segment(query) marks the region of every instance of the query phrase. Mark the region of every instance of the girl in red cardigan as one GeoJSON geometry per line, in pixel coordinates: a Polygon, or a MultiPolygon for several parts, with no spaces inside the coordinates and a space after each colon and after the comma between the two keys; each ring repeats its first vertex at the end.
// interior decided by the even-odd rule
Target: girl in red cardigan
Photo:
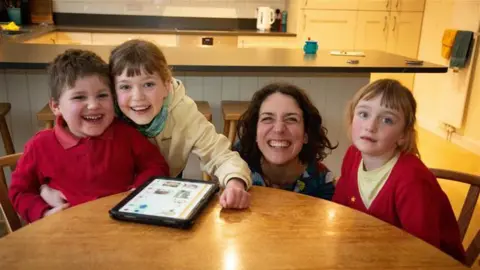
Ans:
{"type": "Polygon", "coordinates": [[[420,160],[416,142],[415,118],[416,110],[416,102],[411,92],[397,81],[388,79],[382,79],[374,82],[359,90],[351,101],[347,113],[351,139],[353,144],[347,151],[343,161],[341,175],[334,194],[333,201],[371,215],[398,227],[419,238],[435,246],[460,261],[464,261],[464,251],[460,238],[458,226],[451,206],[446,195],[441,189],[435,177],[420,160]]]}

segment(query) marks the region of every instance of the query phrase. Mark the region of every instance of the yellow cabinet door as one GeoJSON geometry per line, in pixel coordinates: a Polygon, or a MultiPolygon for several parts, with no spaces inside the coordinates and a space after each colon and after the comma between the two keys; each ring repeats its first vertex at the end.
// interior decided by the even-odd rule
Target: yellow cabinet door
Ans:
{"type": "Polygon", "coordinates": [[[391,8],[392,11],[413,11],[420,12],[424,11],[425,4],[425,0],[390,0],[392,1],[391,8]]]}
{"type": "Polygon", "coordinates": [[[303,20],[303,30],[301,36],[303,40],[307,40],[309,37],[313,40],[318,41],[319,49],[324,50],[353,50],[354,48],[357,11],[311,10],[305,10],[303,20]]]}
{"type": "Polygon", "coordinates": [[[387,52],[398,54],[406,57],[415,58],[417,57],[418,50],[420,37],[423,14],[422,12],[392,12],[390,17],[389,30],[389,36],[387,44],[387,52]]]}
{"type": "MultiPolygon", "coordinates": [[[[400,55],[407,57],[416,59],[417,58],[421,29],[423,12],[391,12],[390,16],[389,31],[389,35],[387,43],[387,52],[400,55]]],[[[413,89],[414,77],[416,76],[412,73],[373,73],[371,76],[371,80],[382,78],[389,78],[397,80],[410,89],[413,89]]]]}
{"type": "Polygon", "coordinates": [[[390,10],[392,5],[392,1],[396,1],[394,0],[359,0],[358,7],[359,10],[370,11],[386,11],[390,10]]]}
{"type": "Polygon", "coordinates": [[[355,44],[355,50],[374,50],[385,51],[386,49],[389,29],[388,25],[389,19],[389,12],[383,11],[359,11],[358,14],[356,35],[355,44]]]}
{"type": "Polygon", "coordinates": [[[303,7],[307,9],[317,9],[338,10],[357,10],[358,6],[358,1],[360,0],[300,0],[298,1],[303,1],[303,7]]]}

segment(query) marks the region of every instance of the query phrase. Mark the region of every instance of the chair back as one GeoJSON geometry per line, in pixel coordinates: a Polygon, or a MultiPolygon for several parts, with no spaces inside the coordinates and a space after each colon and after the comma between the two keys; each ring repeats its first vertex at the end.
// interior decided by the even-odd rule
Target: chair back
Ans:
{"type": "MultiPolygon", "coordinates": [[[[437,178],[460,182],[465,183],[470,185],[470,186],[459,217],[458,222],[460,233],[461,240],[463,241],[466,233],[471,221],[477,202],[480,192],[480,176],[459,172],[448,170],[432,168],[430,169],[437,178]]],[[[473,240],[469,246],[466,250],[466,263],[469,267],[473,265],[480,252],[480,229],[473,240]]]]}
{"type": "Polygon", "coordinates": [[[22,153],[18,153],[16,154],[8,155],[0,157],[0,167],[1,171],[0,174],[0,204],[2,213],[6,221],[7,233],[10,233],[22,227],[22,224],[8,197],[8,188],[4,171],[4,167],[14,167],[20,157],[21,157],[22,153]]]}

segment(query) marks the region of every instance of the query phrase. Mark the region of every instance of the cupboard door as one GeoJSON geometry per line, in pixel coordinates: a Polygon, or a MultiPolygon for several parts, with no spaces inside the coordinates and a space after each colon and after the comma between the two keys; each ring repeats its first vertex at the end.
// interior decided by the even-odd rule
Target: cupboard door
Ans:
{"type": "Polygon", "coordinates": [[[358,1],[360,0],[298,0],[300,1],[304,1],[303,3],[303,7],[307,9],[319,9],[340,10],[357,10],[358,6],[358,1]]]}
{"type": "Polygon", "coordinates": [[[390,0],[392,1],[391,8],[392,11],[413,11],[420,12],[424,11],[425,5],[425,0],[390,0]]]}
{"type": "Polygon", "coordinates": [[[392,5],[392,1],[396,1],[394,0],[359,0],[358,7],[359,10],[370,11],[388,11],[390,10],[392,5]]]}
{"type": "MultiPolygon", "coordinates": [[[[387,52],[396,54],[411,58],[417,58],[420,37],[422,18],[422,12],[391,12],[389,28],[389,35],[387,43],[387,52]]],[[[384,73],[378,74],[371,74],[371,79],[388,78],[399,80],[404,85],[410,89],[413,89],[413,86],[415,74],[409,73],[384,73]]]]}
{"type": "Polygon", "coordinates": [[[356,23],[357,11],[353,11],[313,10],[305,10],[304,15],[303,30],[301,35],[303,40],[307,40],[309,37],[313,40],[318,41],[319,49],[326,50],[353,50],[354,48],[356,23]]]}
{"type": "Polygon", "coordinates": [[[421,32],[421,28],[423,13],[419,12],[392,12],[390,17],[389,32],[389,36],[387,44],[387,52],[401,55],[407,57],[416,58],[417,56],[420,37],[421,32]]]}
{"type": "Polygon", "coordinates": [[[355,50],[375,50],[384,51],[386,50],[389,27],[388,26],[389,17],[389,13],[384,11],[358,11],[357,27],[355,43],[355,50]]]}

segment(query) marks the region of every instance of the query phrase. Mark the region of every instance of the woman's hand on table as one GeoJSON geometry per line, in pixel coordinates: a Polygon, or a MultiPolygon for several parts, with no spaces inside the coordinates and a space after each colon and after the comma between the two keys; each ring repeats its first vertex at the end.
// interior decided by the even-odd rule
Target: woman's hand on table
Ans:
{"type": "Polygon", "coordinates": [[[64,206],[67,202],[65,195],[62,192],[55,189],[49,187],[49,186],[45,184],[40,187],[40,195],[44,201],[54,209],[58,207],[64,206]]]}
{"type": "Polygon", "coordinates": [[[249,207],[250,203],[250,195],[245,189],[245,184],[243,180],[237,178],[233,178],[228,181],[226,186],[223,192],[220,197],[220,204],[223,208],[240,209],[244,209],[249,207]]]}

